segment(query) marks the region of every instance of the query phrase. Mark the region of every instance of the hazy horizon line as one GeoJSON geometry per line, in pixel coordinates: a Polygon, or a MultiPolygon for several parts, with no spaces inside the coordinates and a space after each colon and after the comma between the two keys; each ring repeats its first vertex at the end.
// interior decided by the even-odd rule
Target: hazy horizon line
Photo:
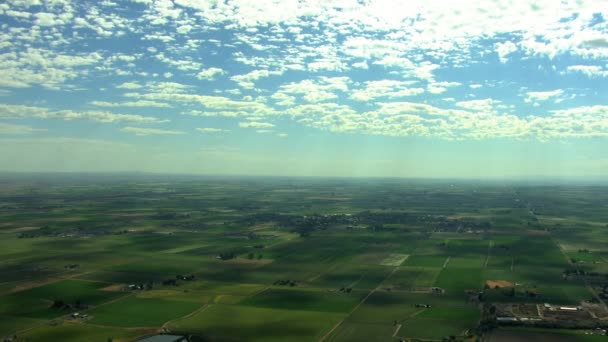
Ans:
{"type": "Polygon", "coordinates": [[[485,182],[495,182],[504,181],[509,182],[558,183],[595,183],[608,184],[608,177],[570,176],[549,176],[545,175],[515,176],[497,176],[477,177],[455,176],[429,176],[425,177],[419,176],[377,176],[371,175],[365,176],[347,175],[343,176],[337,175],[293,175],[271,174],[244,174],[231,173],[223,174],[201,173],[156,172],[152,171],[4,171],[0,170],[0,177],[5,176],[21,176],[25,177],[32,176],[88,176],[92,177],[97,176],[132,176],[139,175],[157,177],[179,177],[202,178],[230,178],[234,179],[245,178],[266,178],[289,179],[317,179],[366,180],[364,179],[377,180],[430,181],[447,181],[470,182],[478,181],[485,182]]]}

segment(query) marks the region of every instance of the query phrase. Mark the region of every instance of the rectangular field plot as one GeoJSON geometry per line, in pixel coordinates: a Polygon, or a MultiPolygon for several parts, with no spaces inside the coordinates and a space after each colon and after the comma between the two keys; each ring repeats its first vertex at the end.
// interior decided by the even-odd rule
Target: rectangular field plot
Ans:
{"type": "Polygon", "coordinates": [[[141,332],[130,330],[106,327],[99,327],[83,324],[75,324],[66,322],[60,325],[56,326],[45,325],[27,332],[20,336],[27,341],[36,342],[59,341],[106,341],[110,338],[117,340],[123,339],[128,340],[134,339],[141,332]]]}
{"type": "Polygon", "coordinates": [[[156,274],[146,273],[124,272],[114,272],[98,271],[80,275],[79,274],[78,279],[86,281],[96,281],[110,283],[122,283],[126,284],[147,282],[152,281],[161,281],[170,277],[170,275],[156,274]]]}
{"type": "Polygon", "coordinates": [[[506,255],[499,255],[496,251],[494,248],[488,260],[486,267],[499,269],[510,270],[512,265],[514,262],[514,257],[506,255]]]}
{"type": "Polygon", "coordinates": [[[201,304],[183,301],[174,301],[158,299],[129,297],[97,308],[90,311],[89,314],[92,318],[90,322],[93,324],[105,325],[119,327],[156,327],[161,325],[170,320],[187,315],[199,308],[201,304]]]}
{"type": "Polygon", "coordinates": [[[269,289],[245,300],[239,304],[243,305],[281,309],[330,312],[341,312],[345,313],[349,311],[353,308],[364,298],[367,293],[366,291],[354,291],[346,293],[335,290],[331,292],[327,290],[311,290],[289,289],[269,289]]]}
{"type": "Polygon", "coordinates": [[[452,256],[446,266],[448,268],[479,268],[483,267],[486,259],[485,255],[481,256],[469,256],[465,257],[459,256],[452,256]]]}
{"type": "Polygon", "coordinates": [[[514,280],[527,286],[536,285],[551,285],[565,282],[562,276],[566,267],[544,267],[519,264],[516,258],[513,270],[514,280]]]}
{"type": "Polygon", "coordinates": [[[475,328],[476,324],[476,320],[455,320],[433,319],[416,317],[403,323],[402,327],[399,331],[397,335],[401,337],[423,339],[441,340],[450,336],[457,336],[462,334],[466,330],[475,328]]]}
{"type": "Polygon", "coordinates": [[[67,280],[62,281],[23,291],[0,297],[0,314],[7,315],[12,315],[35,318],[51,318],[67,314],[71,312],[66,305],[77,306],[91,306],[100,304],[125,295],[123,293],[111,292],[101,290],[101,288],[108,286],[110,284],[104,283],[87,281],[67,280]],[[61,301],[64,305],[53,308],[51,307],[55,301],[61,301]]]}
{"type": "Polygon", "coordinates": [[[322,287],[334,289],[338,289],[342,287],[349,287],[355,289],[371,289],[377,286],[386,278],[393,268],[392,267],[373,265],[358,265],[347,263],[340,265],[321,275],[310,283],[311,286],[318,287],[322,287]]]}
{"type": "Polygon", "coordinates": [[[377,324],[344,322],[333,332],[327,341],[334,342],[380,342],[391,341],[393,334],[397,328],[391,324],[377,324]]]}
{"type": "Polygon", "coordinates": [[[260,284],[236,283],[223,282],[205,281],[193,281],[195,282],[186,283],[180,286],[182,290],[199,292],[207,294],[218,294],[242,296],[247,296],[260,291],[266,287],[260,284]]]}
{"type": "Polygon", "coordinates": [[[391,253],[384,259],[380,262],[381,265],[386,266],[398,266],[402,264],[409,256],[408,254],[399,254],[391,253]]]}
{"type": "Polygon", "coordinates": [[[0,316],[0,336],[11,336],[17,332],[24,329],[37,326],[42,325],[46,323],[46,321],[41,320],[18,317],[0,316]]]}
{"type": "Polygon", "coordinates": [[[480,315],[480,310],[476,307],[472,306],[458,305],[454,305],[442,306],[443,303],[437,302],[435,306],[428,309],[415,317],[418,318],[423,318],[437,320],[450,320],[474,322],[479,319],[480,315]]]}
{"type": "Polygon", "coordinates": [[[447,260],[448,256],[442,255],[418,255],[414,254],[409,257],[403,264],[405,266],[428,267],[443,267],[447,260]]]}
{"type": "Polygon", "coordinates": [[[386,287],[398,290],[405,290],[409,291],[426,290],[433,286],[442,268],[420,267],[408,267],[402,266],[386,280],[382,283],[382,287],[386,287]]]}
{"type": "Polygon", "coordinates": [[[591,299],[592,295],[582,283],[573,283],[563,282],[550,286],[517,286],[513,288],[489,289],[485,291],[485,295],[488,301],[493,302],[548,303],[566,305],[579,305],[581,301],[591,299]]]}
{"type": "Polygon", "coordinates": [[[351,323],[369,323],[389,325],[400,324],[406,324],[412,319],[420,317],[430,320],[454,320],[470,322],[473,327],[476,321],[479,317],[479,311],[477,307],[469,303],[459,295],[436,295],[424,293],[386,292],[377,291],[369,297],[367,301],[354,311],[347,321],[351,323]],[[428,305],[431,307],[421,307],[424,306],[428,305]]]}
{"type": "Polygon", "coordinates": [[[465,268],[447,267],[442,270],[437,279],[435,286],[440,287],[450,292],[461,293],[466,290],[480,290],[483,288],[482,269],[474,268],[465,268]]]}
{"type": "Polygon", "coordinates": [[[451,239],[447,244],[445,248],[444,248],[449,254],[457,256],[477,258],[478,257],[484,257],[487,255],[490,245],[490,241],[486,240],[451,239]]]}
{"type": "Polygon", "coordinates": [[[313,267],[305,268],[296,268],[287,264],[278,263],[274,262],[270,264],[262,266],[237,264],[218,261],[218,262],[211,264],[195,274],[199,279],[203,279],[218,282],[246,283],[271,285],[278,280],[293,280],[302,283],[306,282],[311,278],[319,274],[319,270],[313,267]]]}
{"type": "Polygon", "coordinates": [[[422,311],[422,309],[416,307],[415,304],[424,302],[422,301],[431,299],[428,294],[418,294],[399,292],[376,291],[360,306],[349,316],[348,321],[354,323],[392,324],[396,321],[403,321],[422,311]]]}
{"type": "Polygon", "coordinates": [[[201,335],[209,340],[228,341],[279,342],[286,341],[317,341],[337,323],[344,316],[341,314],[322,312],[287,310],[231,305],[214,305],[190,317],[170,323],[169,328],[174,333],[186,332],[201,335]]]}
{"type": "Polygon", "coordinates": [[[201,258],[185,257],[181,257],[170,254],[159,257],[151,257],[121,265],[114,266],[104,269],[105,271],[118,272],[122,272],[138,274],[148,274],[154,276],[169,276],[173,277],[177,274],[191,273],[201,268],[205,265],[205,260],[201,258]]]}

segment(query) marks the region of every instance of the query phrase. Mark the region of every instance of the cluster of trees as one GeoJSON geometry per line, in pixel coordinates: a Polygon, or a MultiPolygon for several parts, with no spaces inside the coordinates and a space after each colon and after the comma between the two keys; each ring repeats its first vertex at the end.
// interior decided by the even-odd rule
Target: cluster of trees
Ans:
{"type": "Polygon", "coordinates": [[[67,302],[62,299],[55,299],[49,308],[54,309],[63,309],[67,310],[76,309],[87,309],[88,305],[83,304],[78,298],[74,303],[71,304],[67,302]]]}
{"type": "Polygon", "coordinates": [[[297,282],[293,280],[289,280],[289,279],[287,280],[278,280],[274,282],[274,285],[287,286],[288,286],[292,287],[297,286],[297,282]]]}
{"type": "Polygon", "coordinates": [[[236,257],[236,254],[232,251],[228,252],[223,252],[219,253],[218,258],[221,260],[228,260],[232,259],[236,257]]]}
{"type": "Polygon", "coordinates": [[[488,303],[484,303],[482,311],[481,319],[476,330],[479,335],[482,335],[495,329],[498,327],[498,323],[496,319],[496,314],[497,310],[496,306],[488,303]]]}
{"type": "Polygon", "coordinates": [[[263,255],[261,254],[257,254],[257,256],[254,253],[250,252],[249,254],[248,252],[247,258],[250,260],[256,259],[257,258],[257,260],[261,260],[263,257],[263,255]]]}
{"type": "Polygon", "coordinates": [[[175,275],[177,276],[173,279],[167,279],[162,282],[163,285],[168,286],[177,286],[179,285],[178,280],[187,281],[193,281],[197,278],[193,275],[175,275]]]}

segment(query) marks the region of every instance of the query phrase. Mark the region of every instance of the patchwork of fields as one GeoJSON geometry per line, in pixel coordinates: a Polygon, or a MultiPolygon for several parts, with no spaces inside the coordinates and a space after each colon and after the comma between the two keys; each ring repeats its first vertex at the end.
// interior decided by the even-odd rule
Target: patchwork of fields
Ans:
{"type": "Polygon", "coordinates": [[[192,336],[192,340],[219,341],[375,341],[473,339],[483,334],[499,342],[510,336],[557,336],[569,340],[593,340],[602,336],[585,334],[585,330],[545,330],[527,325],[524,330],[499,329],[486,333],[502,309],[516,304],[578,306],[586,302],[600,307],[592,320],[599,328],[608,322],[600,313],[608,286],[608,190],[602,187],[463,183],[384,180],[224,179],[107,179],[55,177],[36,180],[12,179],[0,183],[0,337],[23,341],[128,341],[163,332],[192,336]]]}

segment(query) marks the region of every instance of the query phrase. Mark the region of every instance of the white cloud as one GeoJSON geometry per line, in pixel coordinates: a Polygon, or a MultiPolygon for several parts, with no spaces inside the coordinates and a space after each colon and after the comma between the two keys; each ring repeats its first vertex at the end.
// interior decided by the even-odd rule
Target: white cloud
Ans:
{"type": "Polygon", "coordinates": [[[135,82],[125,82],[127,83],[123,83],[117,86],[116,87],[116,88],[121,89],[128,89],[132,90],[135,89],[139,89],[143,87],[143,86],[135,82]]]}
{"type": "Polygon", "coordinates": [[[169,120],[161,119],[153,117],[131,114],[123,114],[104,111],[86,111],[64,110],[61,111],[51,112],[42,118],[53,118],[66,120],[83,119],[87,119],[93,121],[105,123],[125,122],[136,123],[160,123],[169,122],[169,120]]]}
{"type": "Polygon", "coordinates": [[[363,62],[357,62],[352,64],[353,69],[354,68],[361,69],[369,69],[368,63],[365,61],[361,61],[363,62]]]}
{"type": "Polygon", "coordinates": [[[413,69],[413,75],[418,78],[424,80],[431,82],[434,80],[434,71],[440,67],[439,65],[426,61],[413,69]]]}
{"type": "Polygon", "coordinates": [[[176,32],[180,34],[186,34],[193,30],[194,27],[191,25],[185,24],[187,25],[182,25],[176,28],[176,32]]]}
{"type": "Polygon", "coordinates": [[[15,105],[0,104],[0,117],[7,118],[30,118],[49,119],[72,120],[81,119],[104,123],[116,123],[120,122],[137,123],[160,123],[169,122],[169,120],[152,117],[133,114],[126,114],[101,111],[52,110],[48,108],[31,106],[15,105]]]}
{"type": "Polygon", "coordinates": [[[294,99],[293,95],[300,95],[304,101],[311,103],[317,103],[337,98],[339,92],[344,92],[348,91],[349,78],[345,77],[319,77],[315,79],[308,79],[298,82],[294,82],[282,85],[276,93],[272,95],[273,99],[278,100],[284,105],[289,105],[294,99]]]}
{"type": "Polygon", "coordinates": [[[312,62],[308,63],[307,68],[310,72],[331,71],[341,71],[346,69],[346,64],[338,58],[332,58],[322,57],[324,58],[319,58],[312,62]]]}
{"type": "Polygon", "coordinates": [[[229,132],[230,130],[215,128],[205,127],[207,128],[196,128],[196,130],[202,133],[211,133],[209,134],[220,133],[229,132]]]}
{"type": "Polygon", "coordinates": [[[380,80],[376,81],[369,81],[365,82],[365,87],[353,91],[350,97],[355,100],[364,102],[384,97],[390,98],[409,97],[418,95],[426,91],[422,88],[416,87],[413,88],[409,86],[413,83],[412,82],[393,80],[380,80]]]}
{"type": "Polygon", "coordinates": [[[517,47],[514,43],[510,41],[505,41],[507,42],[502,42],[496,43],[495,47],[500,61],[505,64],[508,60],[507,56],[517,51],[517,47]]]}
{"type": "Polygon", "coordinates": [[[244,128],[270,128],[275,127],[275,125],[271,123],[263,122],[259,122],[253,121],[251,122],[241,122],[239,123],[239,127],[244,128]]]}
{"type": "Polygon", "coordinates": [[[295,97],[282,92],[277,92],[270,97],[274,100],[275,100],[275,103],[280,106],[291,106],[295,105],[295,97]]]}
{"type": "Polygon", "coordinates": [[[447,91],[448,89],[445,87],[432,84],[431,84],[427,86],[427,91],[432,94],[441,94],[447,91]]]}
{"type": "Polygon", "coordinates": [[[236,82],[242,87],[248,89],[253,89],[255,86],[255,82],[262,78],[266,78],[272,75],[279,75],[283,73],[280,71],[256,70],[254,70],[246,74],[232,76],[231,79],[236,82]]]}
{"type": "Polygon", "coordinates": [[[216,76],[225,74],[225,72],[222,68],[210,67],[212,68],[205,69],[201,71],[197,74],[197,78],[201,80],[213,80],[217,77],[216,76]]]}
{"type": "Polygon", "coordinates": [[[176,130],[170,130],[151,128],[133,127],[125,127],[120,130],[127,133],[135,134],[137,136],[160,135],[180,135],[185,134],[185,132],[176,130]]]}
{"type": "Polygon", "coordinates": [[[58,18],[58,17],[51,13],[50,13],[41,12],[36,14],[36,18],[35,22],[37,25],[44,26],[48,26],[63,25],[64,23],[63,21],[58,18]]]}
{"type": "Polygon", "coordinates": [[[573,66],[568,66],[566,70],[571,73],[580,73],[590,78],[604,77],[608,77],[608,68],[605,69],[600,66],[594,65],[571,65],[573,66]]]}
{"type": "Polygon", "coordinates": [[[494,108],[502,102],[497,100],[491,99],[483,99],[479,100],[460,101],[455,103],[456,106],[475,111],[482,112],[490,112],[494,111],[494,108]]]}
{"type": "Polygon", "coordinates": [[[171,107],[169,104],[160,102],[143,100],[138,101],[134,101],[115,103],[116,102],[96,101],[91,101],[90,104],[95,106],[102,107],[148,107],[167,108],[171,107]]]}
{"type": "MultiPolygon", "coordinates": [[[[526,95],[525,102],[547,101],[547,100],[561,97],[564,93],[564,91],[560,89],[555,89],[557,90],[547,91],[527,92],[526,95]]],[[[561,102],[559,100],[555,102],[561,102]]]]}

